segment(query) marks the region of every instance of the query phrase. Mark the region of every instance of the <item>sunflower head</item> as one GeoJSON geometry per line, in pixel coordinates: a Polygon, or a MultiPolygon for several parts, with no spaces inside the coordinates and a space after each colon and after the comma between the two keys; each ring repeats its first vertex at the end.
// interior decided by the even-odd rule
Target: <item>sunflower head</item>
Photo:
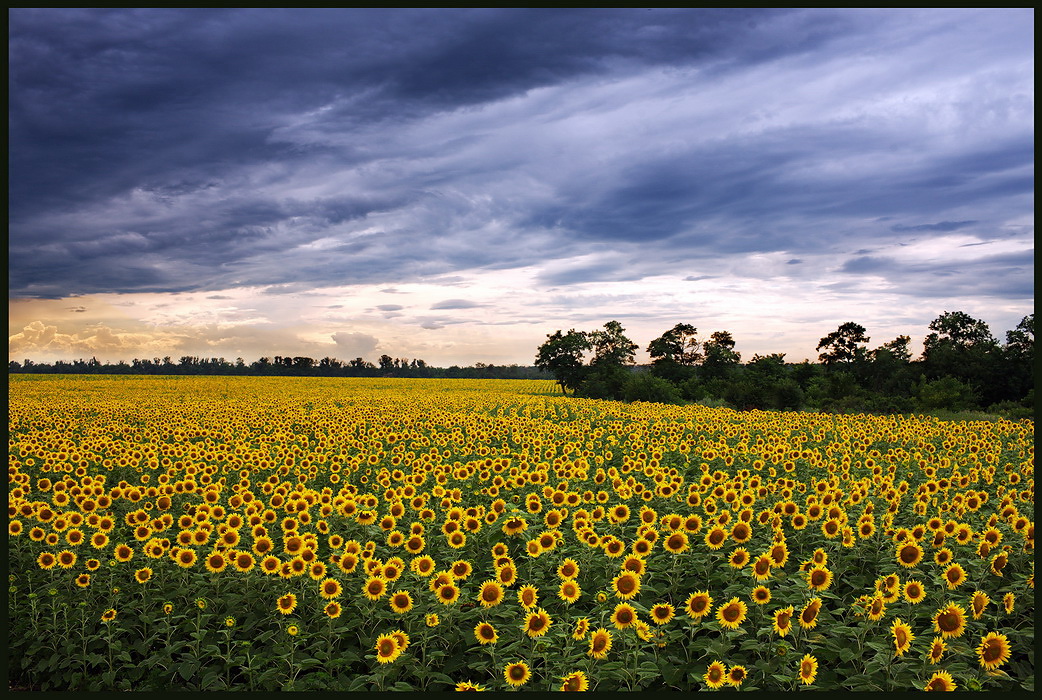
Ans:
{"type": "Polygon", "coordinates": [[[1006,635],[993,632],[988,632],[981,640],[976,650],[980,665],[989,672],[996,669],[1008,660],[1011,655],[1011,648],[1006,635]]]}
{"type": "Polygon", "coordinates": [[[818,665],[816,658],[810,654],[806,654],[801,660],[799,666],[799,677],[801,682],[807,685],[813,684],[815,679],[818,665]]]}
{"type": "Polygon", "coordinates": [[[511,687],[519,687],[527,682],[531,675],[528,665],[523,661],[519,662],[507,664],[504,668],[504,679],[511,687]]]}
{"type": "Polygon", "coordinates": [[[949,692],[956,690],[956,685],[953,678],[948,672],[942,671],[938,671],[933,674],[924,687],[924,691],[942,691],[949,692]]]}
{"type": "Polygon", "coordinates": [[[717,689],[723,686],[727,681],[727,670],[725,665],[718,661],[713,661],[708,667],[702,679],[710,689],[717,689]]]}

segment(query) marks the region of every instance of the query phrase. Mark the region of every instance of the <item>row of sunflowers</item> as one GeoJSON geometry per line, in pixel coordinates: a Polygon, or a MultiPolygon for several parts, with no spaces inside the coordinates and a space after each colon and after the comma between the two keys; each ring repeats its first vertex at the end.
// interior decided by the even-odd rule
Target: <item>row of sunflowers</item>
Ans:
{"type": "Polygon", "coordinates": [[[9,667],[17,682],[40,689],[291,689],[362,690],[1033,689],[1033,423],[947,422],[927,417],[783,413],[569,399],[552,395],[544,381],[28,376],[11,378],[9,393],[9,667]]]}

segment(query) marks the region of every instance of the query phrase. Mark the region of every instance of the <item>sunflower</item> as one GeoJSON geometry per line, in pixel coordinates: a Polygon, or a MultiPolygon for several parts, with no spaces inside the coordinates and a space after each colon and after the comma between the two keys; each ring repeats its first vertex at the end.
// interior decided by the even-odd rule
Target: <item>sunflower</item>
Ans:
{"type": "Polygon", "coordinates": [[[1002,572],[1008,562],[1008,557],[1005,552],[1001,552],[992,557],[989,568],[993,575],[1001,577],[1004,576],[1002,572]]]}
{"type": "Polygon", "coordinates": [[[83,573],[78,576],[76,580],[77,586],[82,587],[86,587],[90,585],[91,575],[87,573],[83,573]]]}
{"type": "Polygon", "coordinates": [[[114,608],[110,608],[103,613],[100,618],[102,622],[110,622],[116,618],[117,612],[114,608]]]}
{"type": "Polygon", "coordinates": [[[722,527],[718,525],[710,529],[705,536],[704,540],[707,546],[713,550],[717,550],[721,548],[728,536],[727,531],[722,527]]]}
{"type": "Polygon", "coordinates": [[[935,637],[932,642],[927,657],[928,661],[934,665],[939,664],[947,648],[947,644],[942,637],[935,637]]]}
{"type": "Polygon", "coordinates": [[[197,560],[197,556],[194,550],[188,549],[182,549],[177,551],[175,560],[178,565],[183,568],[190,568],[194,566],[197,560]]]}
{"type": "Polygon", "coordinates": [[[957,563],[951,563],[945,570],[942,576],[949,590],[953,590],[966,581],[967,576],[962,566],[957,563]]]}
{"type": "Polygon", "coordinates": [[[288,615],[293,612],[297,605],[297,600],[295,594],[289,593],[277,599],[277,608],[278,612],[284,615],[288,615]]]}
{"type": "Polygon", "coordinates": [[[785,541],[775,542],[767,553],[772,562],[772,567],[777,568],[783,567],[787,562],[789,554],[785,541]]]}
{"type": "Polygon", "coordinates": [[[425,616],[425,623],[427,627],[435,627],[439,625],[440,621],[439,616],[435,613],[430,613],[425,616]]]}
{"type": "Polygon", "coordinates": [[[798,619],[800,627],[807,629],[811,629],[815,627],[817,623],[817,617],[822,604],[821,598],[815,597],[808,602],[804,607],[801,612],[798,619]]]}
{"type": "Polygon", "coordinates": [[[509,587],[515,583],[517,579],[517,574],[516,567],[511,563],[507,563],[497,568],[496,573],[496,579],[502,586],[509,587]]]}
{"type": "Polygon", "coordinates": [[[748,675],[746,667],[741,665],[735,665],[730,668],[727,675],[727,680],[728,684],[734,687],[739,687],[748,675]]]}
{"type": "Polygon", "coordinates": [[[218,573],[224,570],[228,564],[222,552],[214,551],[206,556],[204,563],[207,570],[212,573],[218,573]]]}
{"type": "Polygon", "coordinates": [[[481,692],[486,691],[486,688],[480,684],[472,683],[468,681],[462,681],[457,683],[454,690],[458,692],[481,692]]]}
{"type": "Polygon", "coordinates": [[[979,659],[980,665],[988,671],[996,669],[1010,658],[1011,652],[1010,645],[1006,635],[993,632],[988,632],[982,639],[976,650],[979,659]]]}
{"type": "Polygon", "coordinates": [[[786,636],[792,629],[792,617],[794,613],[794,606],[787,606],[789,607],[779,609],[774,612],[772,624],[775,632],[782,637],[786,636]]]}
{"type": "Polygon", "coordinates": [[[590,636],[588,655],[596,659],[605,659],[612,646],[612,636],[609,630],[602,627],[594,631],[590,636]]]}
{"type": "Polygon", "coordinates": [[[37,558],[38,565],[41,569],[48,570],[54,567],[57,561],[56,557],[53,553],[44,551],[37,558]]]}
{"type": "Polygon", "coordinates": [[[568,604],[574,603],[580,597],[582,592],[578,583],[573,579],[566,579],[561,582],[557,596],[568,604]]]}
{"type": "Polygon", "coordinates": [[[473,570],[471,563],[463,559],[454,561],[448,569],[455,579],[460,580],[464,580],[470,576],[473,570]]]}
{"type": "Polygon", "coordinates": [[[703,677],[703,679],[708,687],[715,690],[723,686],[727,681],[727,669],[720,661],[713,661],[708,667],[703,677]]]}
{"type": "Polygon", "coordinates": [[[504,598],[504,593],[503,589],[498,582],[492,579],[488,579],[482,583],[477,598],[483,608],[488,608],[493,607],[500,604],[504,598]]]}
{"type": "Polygon", "coordinates": [[[400,656],[402,652],[398,644],[393,636],[389,634],[380,634],[374,647],[377,654],[377,661],[381,664],[392,663],[400,656]]]}
{"type": "Polygon", "coordinates": [[[707,591],[698,591],[691,594],[685,604],[685,611],[689,618],[698,621],[703,617],[711,612],[713,599],[707,591]]]}
{"type": "Polygon", "coordinates": [[[899,544],[897,547],[895,556],[898,564],[907,568],[912,568],[918,565],[922,561],[923,555],[923,550],[916,542],[906,541],[899,544]]]}
{"type": "Polygon", "coordinates": [[[637,620],[637,612],[632,606],[626,603],[618,603],[614,609],[611,616],[612,623],[616,629],[623,629],[632,625],[637,620]]]}
{"type": "Polygon", "coordinates": [[[750,561],[750,555],[747,549],[743,547],[739,547],[730,554],[728,562],[732,568],[741,569],[750,561]]]}
{"type": "Polygon", "coordinates": [[[768,603],[771,599],[771,593],[769,588],[761,585],[753,589],[751,593],[751,597],[754,603],[761,605],[768,603]]]}
{"type": "Polygon", "coordinates": [[[933,674],[924,687],[924,691],[942,691],[949,692],[956,690],[956,685],[953,678],[948,672],[942,671],[938,671],[933,674]]]}
{"type": "Polygon", "coordinates": [[[97,570],[100,566],[100,561],[92,558],[93,559],[89,559],[84,563],[89,571],[93,571],[97,570]]]}
{"type": "Polygon", "coordinates": [[[437,588],[435,592],[438,601],[444,605],[449,605],[453,604],[458,600],[460,593],[460,589],[451,583],[447,583],[437,588]]]}
{"type": "MultiPolygon", "coordinates": [[[[667,536],[663,543],[664,548],[674,554],[680,554],[686,552],[689,548],[689,540],[687,534],[683,531],[674,531],[667,536]]],[[[726,533],[722,528],[718,528],[719,532],[722,536],[716,546],[710,543],[711,549],[718,549],[722,547],[724,539],[726,539],[726,533]]],[[[710,542],[707,535],[707,543],[710,542]]],[[[716,538],[712,539],[715,543],[716,538]]]]}
{"type": "Polygon", "coordinates": [[[866,611],[868,618],[873,621],[877,621],[885,616],[886,608],[886,602],[881,594],[877,592],[874,596],[871,597],[867,604],[866,611]]]}
{"type": "Polygon", "coordinates": [[[903,586],[903,594],[905,601],[914,604],[918,604],[924,599],[926,594],[921,582],[914,580],[907,580],[903,586]]]}
{"type": "Polygon", "coordinates": [[[341,604],[335,601],[329,601],[324,608],[324,614],[331,619],[339,618],[342,612],[341,604]]]}
{"type": "Polygon", "coordinates": [[[518,591],[518,600],[522,607],[529,610],[535,607],[538,601],[538,589],[531,585],[524,585],[518,591]]]}
{"type": "Polygon", "coordinates": [[[553,621],[542,607],[528,613],[525,618],[522,630],[531,638],[535,638],[540,637],[546,634],[553,621]]]}
{"type": "Polygon", "coordinates": [[[1012,614],[1014,610],[1015,606],[1015,595],[1011,592],[1007,592],[1003,597],[1003,608],[1006,614],[1012,614]]]}
{"type": "Polygon", "coordinates": [[[734,596],[726,603],[719,607],[716,614],[716,618],[721,626],[730,629],[737,629],[746,618],[747,608],[746,604],[734,596]]]}
{"type": "Polygon", "coordinates": [[[675,615],[675,609],[670,603],[660,603],[653,606],[650,611],[651,621],[658,625],[662,625],[668,623],[675,615]]]}
{"type": "Polygon", "coordinates": [[[426,577],[432,575],[436,567],[436,563],[434,559],[428,555],[423,555],[413,559],[410,564],[410,571],[421,577],[426,577]]]}
{"type": "Polygon", "coordinates": [[[146,567],[139,569],[135,572],[135,580],[139,583],[143,584],[150,580],[153,574],[153,569],[146,567]]]}
{"type": "Polygon", "coordinates": [[[567,558],[557,567],[557,574],[560,579],[575,579],[578,577],[580,570],[578,563],[573,559],[567,558]]]}
{"type": "Polygon", "coordinates": [[[624,571],[615,576],[612,582],[612,587],[615,597],[625,600],[633,599],[640,591],[641,583],[640,577],[632,572],[628,571],[624,571]]]}
{"type": "Polygon", "coordinates": [[[387,582],[382,578],[378,576],[371,576],[367,578],[363,587],[363,593],[367,599],[374,601],[379,599],[387,592],[387,582]]]}
{"type": "Polygon", "coordinates": [[[495,644],[499,638],[496,630],[489,622],[480,622],[474,629],[474,635],[479,644],[484,645],[495,644]]]}
{"type": "Polygon", "coordinates": [[[507,664],[504,668],[504,679],[510,686],[519,687],[525,684],[530,679],[531,675],[528,665],[523,661],[519,662],[507,664]]]}
{"type": "Polygon", "coordinates": [[[396,592],[389,597],[389,605],[392,611],[398,614],[404,614],[413,608],[413,600],[411,595],[408,591],[402,590],[396,592]]]}
{"type": "Polygon", "coordinates": [[[69,550],[63,550],[57,554],[57,563],[61,568],[68,569],[75,565],[78,556],[73,552],[69,550]]]}
{"type": "Polygon", "coordinates": [[[589,680],[583,671],[575,671],[563,677],[560,687],[560,691],[567,691],[580,692],[587,691],[589,687],[589,680]]]}
{"type": "Polygon", "coordinates": [[[799,670],[799,675],[801,682],[807,685],[813,684],[817,673],[818,663],[815,657],[807,653],[800,661],[799,670]]]}
{"type": "Polygon", "coordinates": [[[581,617],[576,619],[572,635],[572,638],[577,641],[581,641],[586,638],[589,630],[589,619],[586,617],[581,617]]]}
{"type": "Polygon", "coordinates": [[[902,656],[910,647],[915,638],[910,626],[899,618],[895,618],[890,630],[893,636],[896,657],[902,656]]]}
{"type": "Polygon", "coordinates": [[[952,638],[961,636],[965,630],[965,609],[961,606],[957,604],[951,603],[939,609],[933,617],[935,631],[941,634],[945,638],[952,638]]]}
{"type": "Polygon", "coordinates": [[[809,587],[816,591],[822,591],[827,589],[831,584],[833,579],[833,575],[831,571],[823,566],[818,565],[811,569],[807,574],[807,582],[809,587]]]}
{"type": "Polygon", "coordinates": [[[773,559],[767,554],[762,554],[757,558],[753,564],[752,571],[753,577],[758,581],[764,581],[770,578],[773,559]]]}

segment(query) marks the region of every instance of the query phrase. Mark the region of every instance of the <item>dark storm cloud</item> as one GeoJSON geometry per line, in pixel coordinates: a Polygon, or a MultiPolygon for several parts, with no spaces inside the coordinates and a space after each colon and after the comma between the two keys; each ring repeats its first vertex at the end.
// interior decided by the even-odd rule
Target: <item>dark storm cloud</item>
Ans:
{"type": "Polygon", "coordinates": [[[909,225],[895,225],[890,228],[895,232],[925,232],[944,231],[942,232],[954,231],[978,223],[977,221],[970,220],[968,221],[957,221],[959,222],[945,221],[931,224],[909,225]]]}
{"type": "Polygon", "coordinates": [[[1013,300],[1032,297],[1034,280],[1033,249],[1021,252],[994,254],[967,261],[909,262],[886,256],[858,256],[847,261],[839,268],[842,273],[857,275],[867,274],[880,276],[891,282],[901,293],[924,298],[961,297],[968,288],[976,296],[987,296],[1013,300]]]}
{"type": "MultiPolygon", "coordinates": [[[[102,292],[216,290],[249,284],[277,294],[356,283],[397,284],[468,270],[544,266],[537,278],[544,286],[638,279],[671,271],[688,276],[697,261],[778,252],[809,269],[822,250],[851,250],[850,239],[962,234],[992,238],[1011,219],[1030,216],[1033,204],[1033,97],[1020,76],[1034,64],[1030,11],[900,13],[882,11],[618,9],[584,10],[16,9],[9,12],[9,249],[11,294],[38,298],[102,292]]],[[[845,274],[876,272],[868,253],[842,267],[845,274]]]]}

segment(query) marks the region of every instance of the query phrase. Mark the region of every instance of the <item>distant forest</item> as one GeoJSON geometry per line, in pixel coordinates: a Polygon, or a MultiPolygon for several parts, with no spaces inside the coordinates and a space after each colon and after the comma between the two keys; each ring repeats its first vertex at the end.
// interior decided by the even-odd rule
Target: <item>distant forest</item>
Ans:
{"type": "Polygon", "coordinates": [[[430,366],[422,359],[395,358],[383,354],[376,365],[359,357],[346,362],[330,356],[318,360],[304,356],[284,356],[262,357],[248,365],[242,357],[230,362],[223,358],[207,358],[192,356],[181,356],[176,362],[170,357],[102,363],[95,358],[89,360],[57,361],[52,364],[40,363],[27,359],[20,363],[13,361],[8,364],[11,373],[58,374],[111,374],[273,376],[344,377],[471,378],[512,379],[547,379],[548,375],[534,366],[502,365],[479,363],[466,367],[453,366],[442,368],[430,366]]]}
{"type": "Polygon", "coordinates": [[[743,364],[730,331],[716,331],[701,341],[694,325],[680,323],[650,342],[646,349],[653,361],[644,373],[629,372],[638,346],[625,336],[625,329],[615,320],[594,331],[555,331],[538,350],[536,365],[552,374],[564,392],[591,398],[677,403],[688,401],[740,409],[805,410],[834,412],[889,413],[982,411],[1015,420],[1034,417],[1034,316],[1027,316],[999,342],[983,322],[959,311],[946,312],[930,323],[921,358],[911,357],[909,336],[902,335],[871,350],[865,328],[854,322],[845,323],[818,341],[819,362],[785,363],[784,353],[756,355],[743,364]]]}
{"type": "Polygon", "coordinates": [[[752,409],[879,413],[983,411],[1015,420],[1034,417],[1034,315],[1027,316],[999,342],[984,323],[962,312],[945,312],[930,324],[922,355],[914,359],[909,350],[910,336],[902,335],[871,350],[865,327],[847,321],[818,342],[819,362],[785,363],[784,353],[758,355],[743,363],[730,331],[716,331],[702,341],[693,325],[680,323],[650,342],[647,348],[651,364],[636,366],[634,359],[639,346],[626,337],[624,328],[615,320],[594,331],[556,331],[538,348],[534,366],[478,364],[466,367],[432,367],[423,360],[382,355],[375,364],[360,357],[346,362],[329,356],[319,360],[300,356],[260,357],[256,362],[183,356],[176,363],[170,357],[103,363],[95,359],[38,363],[28,359],[8,364],[10,373],[445,378],[554,379],[565,394],[589,398],[670,403],[695,402],[744,410],[752,409]]]}

